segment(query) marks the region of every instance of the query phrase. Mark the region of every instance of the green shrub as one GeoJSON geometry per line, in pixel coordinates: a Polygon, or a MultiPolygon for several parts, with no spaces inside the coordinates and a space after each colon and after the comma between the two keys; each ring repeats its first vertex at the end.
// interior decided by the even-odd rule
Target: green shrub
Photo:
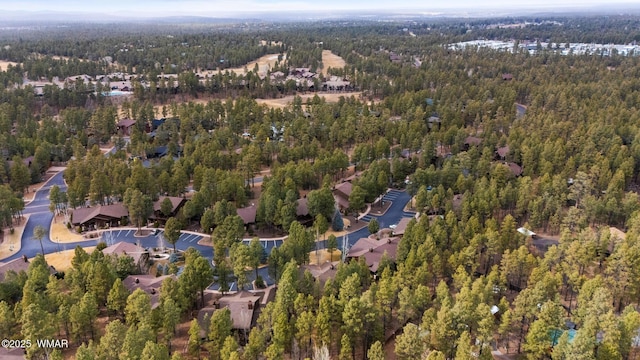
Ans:
{"type": "Polygon", "coordinates": [[[255,285],[257,289],[258,288],[262,289],[266,287],[266,286],[262,277],[263,276],[258,275],[255,281],[255,285]]]}

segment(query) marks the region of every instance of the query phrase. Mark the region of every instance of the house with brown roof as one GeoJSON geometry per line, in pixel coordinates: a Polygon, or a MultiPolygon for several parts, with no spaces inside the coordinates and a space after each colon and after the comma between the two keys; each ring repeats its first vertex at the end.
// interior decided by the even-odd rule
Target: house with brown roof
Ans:
{"type": "Polygon", "coordinates": [[[128,212],[124,205],[120,203],[116,204],[106,205],[99,205],[94,207],[80,208],[73,210],[71,216],[71,223],[75,226],[81,226],[83,230],[119,226],[121,220],[128,217],[128,212]]]}
{"type": "Polygon", "coordinates": [[[107,247],[102,250],[102,253],[106,255],[123,256],[127,256],[131,257],[138,268],[138,272],[143,273],[148,270],[149,258],[149,252],[143,248],[134,244],[126,242],[119,242],[115,244],[107,247]]]}
{"type": "Polygon", "coordinates": [[[510,149],[508,145],[496,149],[497,160],[505,160],[510,151],[510,149]]]}
{"type": "Polygon", "coordinates": [[[252,203],[250,206],[242,208],[238,208],[237,211],[237,215],[241,217],[246,227],[247,226],[253,224],[256,222],[257,207],[252,203]]]}
{"type": "Polygon", "coordinates": [[[131,129],[136,123],[136,121],[128,118],[120,120],[117,124],[117,129],[119,134],[125,136],[129,136],[131,133],[131,129]]]}
{"type": "Polygon", "coordinates": [[[178,211],[183,207],[187,200],[185,198],[179,197],[164,196],[160,196],[158,200],[153,203],[153,213],[150,218],[152,220],[159,220],[163,222],[170,217],[177,215],[178,211]],[[162,203],[166,200],[164,199],[168,199],[171,203],[171,211],[169,215],[165,216],[162,212],[162,203]]]}
{"type": "Polygon", "coordinates": [[[349,197],[352,191],[352,182],[342,182],[334,187],[333,191],[334,198],[339,207],[340,211],[347,211],[349,208],[349,197]]]}
{"type": "MultiPolygon", "coordinates": [[[[337,272],[339,261],[331,262],[327,261],[321,264],[308,264],[300,266],[299,270],[304,274],[305,271],[308,271],[319,284],[323,288],[327,280],[334,278],[337,272]]],[[[337,255],[334,255],[334,259],[338,257],[337,255]]]]}
{"type": "Polygon", "coordinates": [[[124,279],[123,282],[124,287],[131,293],[138,289],[140,289],[150,295],[152,309],[155,309],[159,304],[160,287],[165,279],[171,277],[175,280],[177,280],[177,276],[173,275],[166,275],[157,277],[153,275],[131,275],[124,279]]]}
{"type": "Polygon", "coordinates": [[[474,136],[469,136],[465,138],[464,143],[465,150],[467,150],[471,147],[469,146],[478,146],[482,143],[482,139],[474,136]]]}
{"type": "Polygon", "coordinates": [[[393,235],[396,236],[403,236],[409,223],[414,219],[413,217],[407,218],[408,217],[403,217],[398,223],[394,229],[393,230],[393,235]]]}
{"type": "Polygon", "coordinates": [[[197,317],[201,330],[200,334],[202,339],[207,336],[210,323],[210,317],[217,311],[225,308],[229,309],[232,322],[232,328],[238,338],[238,342],[242,344],[246,343],[250,329],[255,325],[259,314],[259,310],[262,303],[262,299],[266,297],[267,293],[259,291],[255,292],[243,290],[235,293],[222,296],[213,301],[213,305],[202,308],[198,313],[197,317]]]}
{"type": "Polygon", "coordinates": [[[348,251],[346,256],[347,260],[353,259],[358,260],[362,257],[372,273],[377,272],[384,254],[391,260],[395,262],[397,251],[397,249],[400,239],[399,237],[389,237],[378,240],[372,235],[368,237],[359,239],[348,251]]]}
{"type": "Polygon", "coordinates": [[[7,273],[11,271],[17,274],[22,271],[27,272],[30,263],[26,257],[22,257],[10,261],[5,263],[0,263],[0,282],[4,281],[5,277],[6,277],[7,273]]]}
{"type": "Polygon", "coordinates": [[[509,167],[510,172],[516,177],[522,175],[523,171],[522,167],[519,165],[515,163],[511,162],[505,162],[504,164],[509,167]]]}
{"type": "Polygon", "coordinates": [[[296,220],[305,226],[313,222],[313,218],[310,214],[308,207],[308,199],[305,197],[296,200],[297,205],[296,210],[296,220]]]}

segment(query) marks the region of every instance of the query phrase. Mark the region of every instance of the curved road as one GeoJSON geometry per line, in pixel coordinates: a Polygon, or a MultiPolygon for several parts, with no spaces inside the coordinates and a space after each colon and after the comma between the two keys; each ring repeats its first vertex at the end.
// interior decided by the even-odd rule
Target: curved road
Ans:
{"type": "MultiPolygon", "coordinates": [[[[32,238],[34,228],[39,225],[46,229],[50,228],[54,216],[49,210],[49,193],[52,186],[57,185],[62,191],[66,191],[62,170],[46,182],[36,193],[33,200],[25,206],[24,214],[30,214],[22,236],[20,250],[9,257],[0,260],[6,262],[25,255],[30,258],[41,252],[40,242],[32,238]]],[[[166,246],[173,247],[169,244],[163,243],[161,229],[157,234],[144,237],[134,237],[135,229],[131,228],[119,228],[104,231],[102,237],[92,240],[60,244],[51,240],[48,231],[42,241],[45,253],[51,253],[63,250],[69,250],[78,246],[85,247],[96,246],[99,241],[104,241],[109,245],[121,241],[137,244],[145,248],[150,248],[166,246]]],[[[362,220],[367,221],[374,217],[378,220],[381,229],[397,223],[404,217],[412,217],[416,214],[402,211],[410,199],[410,195],[404,191],[390,190],[384,197],[384,201],[392,201],[390,208],[381,216],[366,215],[362,220]]],[[[194,247],[205,257],[211,261],[213,257],[213,250],[211,246],[198,245],[198,241],[204,237],[197,234],[183,232],[175,246],[179,250],[184,251],[190,247],[194,247]]],[[[349,234],[349,248],[359,239],[369,235],[369,230],[365,227],[349,234]]],[[[275,247],[282,245],[283,239],[260,239],[267,254],[275,247]]],[[[263,267],[259,272],[267,284],[273,284],[274,280],[269,277],[267,268],[263,267]]],[[[254,272],[250,270],[247,274],[250,282],[254,279],[254,272]]],[[[342,250],[343,237],[338,237],[338,248],[342,250]]],[[[326,248],[326,240],[318,243],[318,248],[326,248]]],[[[214,284],[209,289],[216,289],[218,285],[214,284]]],[[[231,290],[235,290],[235,284],[231,284],[231,290]]],[[[248,243],[251,239],[244,239],[243,242],[248,243]]]]}

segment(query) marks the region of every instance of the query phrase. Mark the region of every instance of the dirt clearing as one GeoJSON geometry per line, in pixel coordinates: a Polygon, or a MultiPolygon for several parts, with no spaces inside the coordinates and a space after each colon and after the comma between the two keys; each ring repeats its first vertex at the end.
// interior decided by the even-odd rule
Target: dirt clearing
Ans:
{"type": "Polygon", "coordinates": [[[11,228],[4,229],[2,240],[0,243],[0,260],[8,257],[21,250],[21,241],[22,235],[24,231],[24,227],[30,215],[26,214],[26,215],[13,224],[13,234],[10,229],[11,228]]]}
{"type": "Polygon", "coordinates": [[[0,60],[0,71],[4,71],[7,70],[8,65],[10,65],[15,66],[19,64],[19,63],[8,61],[0,60]]]}
{"type": "Polygon", "coordinates": [[[56,216],[53,221],[51,225],[50,232],[50,238],[54,242],[67,243],[80,241],[87,240],[95,240],[93,239],[85,239],[82,235],[72,232],[65,226],[64,221],[65,220],[64,216],[56,216]]]}
{"type": "MultiPolygon", "coordinates": [[[[307,99],[310,99],[317,95],[321,98],[325,98],[326,103],[335,103],[339,101],[340,97],[344,97],[347,98],[353,96],[357,98],[361,97],[361,92],[352,92],[330,93],[320,93],[311,93],[299,95],[302,99],[303,103],[305,103],[307,99]]],[[[255,99],[260,104],[264,104],[270,107],[277,108],[283,108],[291,104],[295,96],[291,95],[282,98],[276,99],[255,99]]]]}
{"type": "Polygon", "coordinates": [[[345,60],[341,57],[333,53],[329,50],[322,50],[322,61],[323,65],[322,74],[327,77],[327,68],[343,68],[346,64],[345,60]]]}
{"type": "MultiPolygon", "coordinates": [[[[70,250],[66,250],[45,255],[45,259],[49,265],[54,267],[58,271],[64,271],[68,270],[71,266],[71,261],[75,254],[75,248],[70,250]]],[[[84,250],[90,254],[95,248],[95,246],[91,247],[85,247],[84,250]]]]}
{"type": "MultiPolygon", "coordinates": [[[[266,76],[267,72],[273,67],[278,60],[279,56],[283,55],[281,60],[284,60],[286,58],[286,54],[268,54],[261,57],[256,60],[250,62],[244,66],[240,67],[224,69],[223,71],[235,72],[238,75],[243,75],[247,73],[247,71],[252,71],[257,63],[259,69],[257,74],[266,76]]],[[[204,76],[210,76],[214,75],[218,73],[218,71],[205,71],[200,73],[197,75],[204,76]]]]}

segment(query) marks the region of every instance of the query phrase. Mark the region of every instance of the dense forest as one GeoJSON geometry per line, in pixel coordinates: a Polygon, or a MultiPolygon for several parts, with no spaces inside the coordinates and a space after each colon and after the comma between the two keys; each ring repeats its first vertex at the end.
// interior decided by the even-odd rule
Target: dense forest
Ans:
{"type": "MultiPolygon", "coordinates": [[[[135,272],[127,260],[77,248],[71,270],[53,277],[43,257],[35,257],[26,273],[10,274],[0,284],[0,336],[13,339],[68,338],[73,346],[63,356],[79,359],[172,359],[205,357],[216,359],[386,359],[392,354],[399,359],[491,359],[493,349],[531,359],[632,359],[638,356],[640,321],[640,200],[637,192],[640,184],[640,56],[564,56],[544,49],[536,54],[479,49],[449,50],[449,43],[477,39],[630,44],[640,39],[640,18],[620,17],[550,18],[555,22],[514,28],[493,27],[489,24],[530,21],[540,19],[440,20],[431,22],[345,23],[194,27],[170,25],[160,28],[124,27],[107,35],[99,25],[72,30],[1,35],[0,59],[20,63],[0,73],[0,228],[11,228],[24,208],[23,191],[38,182],[51,164],[64,164],[67,191],[51,198],[54,210],[121,202],[142,214],[162,195],[189,196],[190,200],[166,228],[197,228],[212,235],[216,268],[212,269],[196,250],[184,254],[184,266],[177,280],[167,279],[160,290],[160,305],[152,309],[146,292],[128,293],[121,281],[135,272]],[[308,262],[314,234],[296,221],[296,201],[306,195],[314,225],[332,221],[334,207],[330,191],[352,166],[362,173],[353,183],[350,212],[358,212],[390,187],[409,192],[419,218],[410,222],[399,244],[396,261],[386,261],[373,275],[363,262],[340,263],[335,276],[322,286],[297,268],[308,262]],[[228,312],[215,311],[207,336],[201,340],[195,315],[201,306],[201,293],[214,279],[223,288],[232,280],[246,283],[245,270],[255,268],[266,263],[278,285],[276,298],[262,309],[257,324],[244,339],[233,333],[228,312]],[[347,62],[327,73],[350,81],[360,96],[346,96],[332,103],[318,95],[303,101],[300,96],[319,89],[276,83],[250,69],[244,76],[225,71],[268,54],[287,54],[270,72],[303,67],[315,72],[323,69],[322,50],[330,50],[347,62]],[[118,102],[87,86],[46,86],[42,96],[35,96],[32,86],[20,87],[24,79],[41,80],[85,74],[92,76],[118,71],[137,75],[158,86],[137,86],[130,97],[118,102]],[[257,228],[290,236],[283,246],[267,254],[238,242],[245,230],[236,210],[257,201],[257,228]],[[296,94],[291,104],[281,108],[259,104],[258,99],[283,97],[296,94]],[[174,346],[180,324],[191,323],[186,349],[174,346]],[[118,133],[117,122],[124,117],[137,120],[128,137],[118,133]],[[554,241],[546,248],[517,229],[525,228],[554,241]],[[156,78],[166,73],[177,74],[177,88],[156,78]],[[268,168],[258,196],[251,180],[268,168]],[[220,70],[206,80],[195,77],[198,70],[220,70]],[[151,137],[147,128],[159,117],[164,120],[151,137]],[[166,147],[169,156],[154,158],[157,148],[166,147]],[[116,147],[108,157],[99,148],[116,147]]],[[[33,347],[26,352],[29,358],[61,358],[63,353],[33,347]]]]}

